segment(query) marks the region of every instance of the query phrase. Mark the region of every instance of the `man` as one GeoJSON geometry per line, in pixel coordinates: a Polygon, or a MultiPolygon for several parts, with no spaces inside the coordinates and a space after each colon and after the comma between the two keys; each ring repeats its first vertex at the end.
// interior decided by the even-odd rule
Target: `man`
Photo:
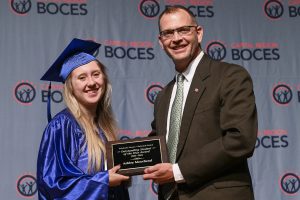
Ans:
{"type": "Polygon", "coordinates": [[[173,6],[167,8],[159,17],[159,27],[160,31],[159,42],[162,47],[175,64],[176,76],[158,95],[155,103],[154,114],[154,120],[151,125],[153,130],[149,135],[165,135],[167,140],[170,162],[158,164],[145,169],[143,176],[146,180],[150,179],[159,184],[159,199],[202,200],[250,200],[254,199],[250,175],[246,159],[252,156],[255,145],[257,133],[257,116],[252,81],[246,70],[240,66],[211,60],[201,49],[200,42],[202,41],[203,29],[197,25],[196,19],[186,8],[179,6],[173,6]]]}

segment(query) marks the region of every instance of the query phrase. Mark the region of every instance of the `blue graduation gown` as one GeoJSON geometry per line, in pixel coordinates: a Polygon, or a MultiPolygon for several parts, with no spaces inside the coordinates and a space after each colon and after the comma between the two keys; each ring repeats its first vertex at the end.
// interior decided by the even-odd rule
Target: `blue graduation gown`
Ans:
{"type": "Polygon", "coordinates": [[[99,200],[116,199],[129,199],[127,190],[122,187],[109,188],[109,176],[108,171],[101,170],[100,172],[93,172],[89,173],[87,169],[88,163],[87,147],[83,148],[85,141],[85,137],[79,125],[71,113],[66,109],[56,115],[47,126],[44,132],[40,146],[37,164],[37,184],[39,193],[38,195],[40,200],[49,199],[62,199],[66,200],[83,199],[99,200]]]}

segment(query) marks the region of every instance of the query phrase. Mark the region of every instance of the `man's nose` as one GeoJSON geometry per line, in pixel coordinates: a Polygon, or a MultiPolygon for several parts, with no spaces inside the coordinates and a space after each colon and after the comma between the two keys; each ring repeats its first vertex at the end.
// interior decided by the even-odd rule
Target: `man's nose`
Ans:
{"type": "Polygon", "coordinates": [[[182,36],[176,31],[174,31],[173,41],[177,41],[182,39],[182,36]]]}

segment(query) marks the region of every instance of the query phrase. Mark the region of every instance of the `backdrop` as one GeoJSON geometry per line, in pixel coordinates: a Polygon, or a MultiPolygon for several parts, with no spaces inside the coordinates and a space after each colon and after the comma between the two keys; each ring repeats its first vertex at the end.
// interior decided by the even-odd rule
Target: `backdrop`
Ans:
{"type": "MultiPolygon", "coordinates": [[[[255,152],[249,162],[256,200],[277,199],[287,200],[300,199],[300,155],[300,125],[299,121],[300,103],[300,58],[299,54],[300,34],[300,0],[258,0],[254,1],[242,0],[73,0],[1,0],[0,5],[0,71],[1,77],[0,92],[0,127],[1,131],[0,150],[1,155],[0,186],[1,199],[22,199],[26,198],[37,199],[36,180],[36,162],[39,145],[43,131],[47,123],[46,110],[47,83],[39,80],[44,73],[66,46],[74,37],[96,41],[102,44],[96,56],[108,67],[109,77],[113,86],[113,108],[120,126],[119,139],[126,139],[146,136],[151,130],[150,124],[153,117],[153,102],[157,94],[165,84],[174,77],[174,65],[157,43],[158,29],[157,24],[158,16],[167,5],[178,4],[185,6],[196,16],[198,22],[204,29],[204,37],[201,47],[214,59],[239,64],[245,67],[253,77],[259,121],[259,129],[255,152]]],[[[149,181],[145,181],[139,176],[134,176],[129,187],[131,199],[157,199],[157,186],[149,181]]],[[[52,100],[52,113],[56,113],[64,107],[62,100],[62,88],[60,84],[53,83],[52,100]]]]}

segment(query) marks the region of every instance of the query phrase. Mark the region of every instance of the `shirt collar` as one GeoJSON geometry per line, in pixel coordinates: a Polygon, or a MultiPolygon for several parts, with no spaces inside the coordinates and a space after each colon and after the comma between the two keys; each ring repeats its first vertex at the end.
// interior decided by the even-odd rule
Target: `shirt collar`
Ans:
{"type": "MultiPolygon", "coordinates": [[[[202,50],[197,56],[189,65],[186,70],[182,73],[184,76],[186,81],[191,82],[192,80],[197,67],[202,58],[204,54],[204,53],[202,50]]],[[[176,82],[177,80],[177,75],[179,74],[177,71],[176,76],[176,82]]]]}

